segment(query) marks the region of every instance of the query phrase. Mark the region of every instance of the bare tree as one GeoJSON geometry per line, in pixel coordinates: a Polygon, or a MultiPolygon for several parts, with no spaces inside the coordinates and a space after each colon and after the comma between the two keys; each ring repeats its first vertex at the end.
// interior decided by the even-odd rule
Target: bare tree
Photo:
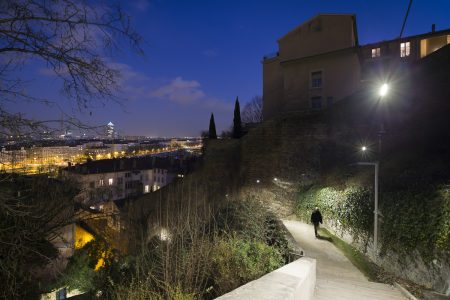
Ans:
{"type": "Polygon", "coordinates": [[[263,119],[262,118],[262,97],[260,96],[254,96],[251,101],[246,104],[242,112],[242,122],[245,123],[261,123],[263,119]]]}
{"type": "MultiPolygon", "coordinates": [[[[60,107],[58,104],[25,92],[23,87],[26,83],[19,68],[29,61],[38,59],[49,69],[44,70],[58,76],[62,82],[62,93],[75,103],[78,110],[82,111],[91,107],[93,101],[104,101],[113,99],[120,79],[120,72],[108,58],[126,42],[138,53],[142,53],[141,38],[130,25],[130,17],[118,6],[107,5],[107,1],[65,0],[2,0],[0,6],[0,136],[34,131],[58,120],[37,121],[28,119],[25,115],[8,111],[5,107],[6,102],[29,101],[60,107]]],[[[75,126],[82,126],[81,123],[70,117],[64,119],[75,126]]]]}
{"type": "Polygon", "coordinates": [[[58,254],[50,242],[58,237],[63,227],[74,221],[75,217],[73,196],[75,192],[75,187],[71,187],[71,184],[63,183],[55,180],[49,181],[46,176],[25,178],[13,175],[1,175],[0,180],[0,255],[1,259],[0,268],[0,299],[16,299],[29,297],[33,294],[39,293],[34,275],[36,269],[48,265],[58,254]]]}

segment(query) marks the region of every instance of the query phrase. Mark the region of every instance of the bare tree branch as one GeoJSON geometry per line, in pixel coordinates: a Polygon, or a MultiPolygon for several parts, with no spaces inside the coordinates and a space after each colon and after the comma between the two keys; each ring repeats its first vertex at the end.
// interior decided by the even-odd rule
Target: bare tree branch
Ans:
{"type": "Polygon", "coordinates": [[[252,100],[245,105],[241,115],[242,115],[242,122],[247,123],[260,123],[263,121],[262,116],[262,97],[260,96],[256,96],[252,98],[252,100]]]}
{"type": "Polygon", "coordinates": [[[119,70],[115,68],[108,58],[116,51],[120,51],[122,42],[127,42],[137,53],[142,54],[141,43],[141,36],[130,26],[130,17],[122,10],[120,6],[102,5],[108,3],[103,1],[39,0],[5,0],[0,2],[0,107],[2,111],[0,122],[0,134],[11,133],[26,127],[31,131],[36,131],[35,122],[24,117],[6,113],[2,102],[10,100],[37,100],[36,95],[27,94],[23,90],[24,83],[20,78],[12,79],[13,75],[17,76],[16,68],[28,61],[37,59],[45,63],[48,67],[62,82],[62,93],[74,101],[79,111],[89,109],[94,102],[117,101],[116,93],[120,76],[119,70]],[[15,126],[12,121],[19,121],[20,126],[15,126]]]}

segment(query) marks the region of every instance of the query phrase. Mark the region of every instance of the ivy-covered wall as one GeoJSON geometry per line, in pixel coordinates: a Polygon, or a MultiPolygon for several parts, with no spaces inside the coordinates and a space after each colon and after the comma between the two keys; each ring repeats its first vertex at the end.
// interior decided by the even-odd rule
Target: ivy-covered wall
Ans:
{"type": "MultiPolygon", "coordinates": [[[[450,187],[446,185],[419,185],[390,190],[388,186],[380,192],[379,203],[379,208],[381,215],[379,219],[379,259],[378,263],[390,271],[398,275],[443,292],[448,288],[447,279],[450,275],[448,265],[450,265],[450,187]]],[[[352,237],[350,241],[357,245],[360,250],[367,252],[372,251],[374,197],[373,188],[351,185],[344,188],[316,186],[305,188],[299,192],[298,199],[297,214],[304,220],[308,222],[312,211],[315,206],[319,207],[324,217],[325,224],[331,227],[342,236],[346,235],[352,237]]]]}

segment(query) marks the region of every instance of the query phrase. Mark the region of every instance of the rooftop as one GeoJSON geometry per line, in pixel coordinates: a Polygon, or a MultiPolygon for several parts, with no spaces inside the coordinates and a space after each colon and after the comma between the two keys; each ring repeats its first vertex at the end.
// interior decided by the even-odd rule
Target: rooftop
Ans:
{"type": "Polygon", "coordinates": [[[119,172],[134,171],[156,169],[165,169],[172,173],[187,173],[194,162],[193,158],[182,159],[169,157],[156,157],[131,158],[125,158],[109,159],[90,161],[86,163],[68,167],[65,170],[72,173],[87,175],[88,174],[95,174],[119,172]]]}

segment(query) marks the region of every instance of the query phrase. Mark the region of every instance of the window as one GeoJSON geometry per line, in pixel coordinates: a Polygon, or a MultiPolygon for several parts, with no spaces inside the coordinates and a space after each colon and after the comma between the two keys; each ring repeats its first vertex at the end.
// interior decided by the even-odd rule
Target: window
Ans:
{"type": "Polygon", "coordinates": [[[109,178],[108,180],[108,184],[109,186],[113,185],[113,178],[109,178]]]}
{"type": "Polygon", "coordinates": [[[104,186],[104,180],[102,179],[100,179],[99,184],[99,186],[104,186]]]}
{"type": "Polygon", "coordinates": [[[144,193],[149,193],[150,189],[149,190],[149,185],[145,185],[144,188],[144,193]]]}
{"type": "Polygon", "coordinates": [[[311,88],[321,88],[322,86],[322,71],[314,71],[316,72],[311,72],[311,88]]]}
{"type": "Polygon", "coordinates": [[[331,107],[333,104],[333,97],[329,96],[328,98],[327,96],[327,107],[331,107]]]}
{"type": "Polygon", "coordinates": [[[119,185],[123,183],[123,178],[121,177],[119,177],[117,182],[119,185]]]}
{"type": "Polygon", "coordinates": [[[89,186],[90,188],[94,188],[95,187],[95,183],[96,182],[93,181],[89,182],[89,186]]]}
{"type": "Polygon", "coordinates": [[[372,58],[380,57],[381,52],[380,49],[381,48],[374,48],[370,51],[373,51],[371,52],[372,54],[372,58]]]}
{"type": "Polygon", "coordinates": [[[131,173],[130,172],[126,172],[128,173],[125,173],[125,177],[127,178],[131,177],[131,173]]]}
{"type": "Polygon", "coordinates": [[[405,57],[410,56],[410,42],[404,42],[406,43],[401,43],[400,46],[400,57],[405,57]]]}
{"type": "Polygon", "coordinates": [[[318,96],[314,97],[312,97],[311,100],[311,107],[314,109],[321,109],[322,107],[322,97],[318,96]]]}

